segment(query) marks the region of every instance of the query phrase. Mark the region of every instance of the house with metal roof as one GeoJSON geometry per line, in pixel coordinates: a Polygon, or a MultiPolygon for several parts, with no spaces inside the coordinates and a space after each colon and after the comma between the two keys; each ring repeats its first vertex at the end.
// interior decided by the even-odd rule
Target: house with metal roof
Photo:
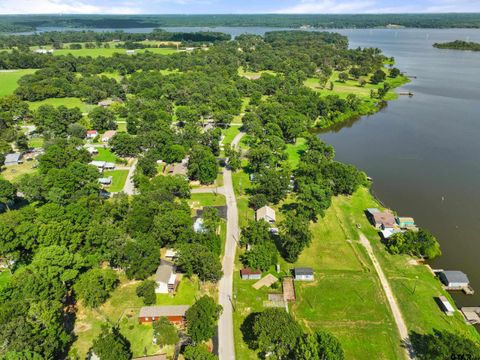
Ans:
{"type": "Polygon", "coordinates": [[[294,268],[293,272],[294,276],[294,280],[301,281],[313,281],[314,279],[314,274],[312,268],[307,267],[303,267],[301,268],[294,268]]]}
{"type": "Polygon", "coordinates": [[[414,219],[411,217],[397,217],[396,220],[396,222],[400,228],[404,228],[404,229],[417,226],[415,224],[415,223],[414,219]]]}
{"type": "Polygon", "coordinates": [[[249,268],[245,268],[240,270],[241,279],[244,280],[257,280],[261,279],[262,273],[260,270],[256,269],[256,270],[249,268]]]}
{"type": "Polygon", "coordinates": [[[176,272],[176,266],[172,263],[165,260],[161,260],[161,264],[157,269],[155,276],[155,280],[157,284],[155,292],[159,294],[164,294],[173,293],[175,290],[177,285],[176,272]]]}
{"type": "Polygon", "coordinates": [[[19,165],[19,164],[23,163],[22,158],[22,153],[18,152],[14,153],[10,153],[5,156],[5,158],[4,165],[7,166],[19,165]]]}
{"type": "Polygon", "coordinates": [[[469,285],[469,280],[466,274],[460,271],[443,271],[439,273],[439,277],[443,284],[448,287],[453,288],[461,288],[468,287],[469,285]]]}
{"type": "Polygon", "coordinates": [[[393,214],[389,212],[375,212],[368,216],[372,224],[373,225],[378,229],[394,228],[397,226],[395,218],[393,214]]]}
{"type": "Polygon", "coordinates": [[[269,223],[273,223],[276,221],[276,217],[275,210],[268,206],[264,206],[256,211],[256,221],[263,220],[269,223]]]}
{"type": "Polygon", "coordinates": [[[172,306],[146,306],[141,308],[138,317],[140,323],[149,323],[157,320],[161,317],[165,317],[171,322],[177,324],[182,323],[185,319],[186,313],[190,306],[188,305],[176,305],[172,306]]]}

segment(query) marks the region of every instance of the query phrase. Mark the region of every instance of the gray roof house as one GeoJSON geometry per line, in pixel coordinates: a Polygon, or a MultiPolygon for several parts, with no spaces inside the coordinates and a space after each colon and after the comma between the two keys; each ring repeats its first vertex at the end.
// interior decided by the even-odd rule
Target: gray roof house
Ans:
{"type": "Polygon", "coordinates": [[[4,165],[7,166],[17,165],[22,163],[22,153],[17,152],[15,153],[10,153],[5,156],[5,160],[4,165]]]}
{"type": "Polygon", "coordinates": [[[298,281],[313,281],[314,279],[314,274],[312,268],[306,267],[304,268],[294,268],[293,272],[294,276],[294,279],[298,281]]]}
{"type": "Polygon", "coordinates": [[[165,260],[161,260],[160,266],[158,267],[155,275],[155,279],[157,286],[154,292],[161,294],[166,294],[174,292],[177,284],[176,277],[176,266],[172,263],[165,260]]]}

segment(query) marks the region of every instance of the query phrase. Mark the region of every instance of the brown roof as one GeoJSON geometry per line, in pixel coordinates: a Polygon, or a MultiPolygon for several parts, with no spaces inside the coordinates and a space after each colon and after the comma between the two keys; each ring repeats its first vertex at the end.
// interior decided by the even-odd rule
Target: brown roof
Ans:
{"type": "Polygon", "coordinates": [[[250,268],[245,268],[240,270],[241,275],[255,275],[260,274],[261,276],[262,272],[258,269],[254,270],[250,268]]]}
{"type": "Polygon", "coordinates": [[[396,223],[394,215],[390,213],[386,212],[378,212],[380,213],[376,213],[372,214],[374,220],[376,224],[381,224],[385,226],[386,227],[394,227],[396,223]]]}
{"type": "Polygon", "coordinates": [[[188,305],[177,305],[173,306],[146,306],[141,308],[138,317],[142,318],[145,317],[157,317],[180,316],[185,316],[186,312],[190,306],[188,305]]]}

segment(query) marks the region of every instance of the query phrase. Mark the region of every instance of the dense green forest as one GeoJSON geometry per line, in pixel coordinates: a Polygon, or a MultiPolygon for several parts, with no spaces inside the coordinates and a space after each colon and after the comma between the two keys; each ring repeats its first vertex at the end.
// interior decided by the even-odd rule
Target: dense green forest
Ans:
{"type": "Polygon", "coordinates": [[[455,40],[455,41],[443,43],[434,43],[433,46],[440,49],[444,49],[463,50],[476,51],[480,51],[480,43],[463,41],[459,40],[455,40]]]}
{"type": "Polygon", "coordinates": [[[412,28],[480,28],[480,14],[464,13],[452,13],[450,14],[363,14],[323,15],[319,14],[311,15],[307,14],[297,15],[268,14],[254,15],[135,15],[20,15],[0,16],[0,32],[34,31],[39,27],[49,27],[47,26],[74,28],[123,28],[168,27],[196,26],[200,27],[231,26],[301,27],[306,26],[318,28],[367,28],[384,27],[392,24],[412,28]]]}

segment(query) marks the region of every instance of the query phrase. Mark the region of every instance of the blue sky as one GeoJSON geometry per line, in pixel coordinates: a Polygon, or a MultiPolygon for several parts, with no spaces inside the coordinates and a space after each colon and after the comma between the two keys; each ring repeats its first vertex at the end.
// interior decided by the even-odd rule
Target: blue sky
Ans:
{"type": "Polygon", "coordinates": [[[343,0],[151,0],[147,1],[119,0],[0,0],[0,14],[70,13],[83,14],[181,14],[246,13],[400,13],[407,12],[411,13],[434,12],[480,12],[480,0],[343,0]]]}

